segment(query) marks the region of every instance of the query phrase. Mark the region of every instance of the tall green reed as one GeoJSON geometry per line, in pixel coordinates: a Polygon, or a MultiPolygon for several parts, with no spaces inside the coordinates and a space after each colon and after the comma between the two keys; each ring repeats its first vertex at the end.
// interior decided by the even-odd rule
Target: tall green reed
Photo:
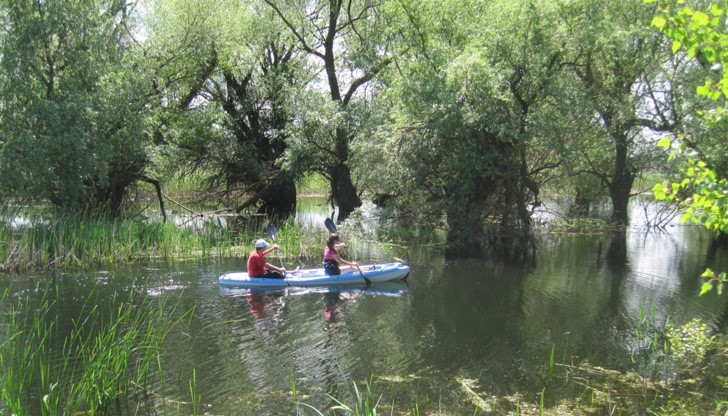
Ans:
{"type": "MultiPolygon", "coordinates": [[[[171,223],[147,222],[140,219],[112,219],[107,217],[89,218],[80,214],[75,216],[55,217],[29,216],[23,227],[11,226],[5,222],[0,222],[0,268],[7,270],[20,270],[36,267],[69,268],[124,263],[140,259],[158,259],[167,260],[185,258],[198,258],[228,256],[246,254],[255,238],[264,236],[263,226],[245,223],[231,227],[211,224],[198,228],[186,227],[171,223]]],[[[289,225],[285,228],[295,233],[295,226],[289,225]]],[[[288,248],[293,251],[293,246],[288,246],[290,239],[285,239],[288,248]]]]}
{"type": "Polygon", "coordinates": [[[88,302],[74,323],[69,334],[59,334],[56,323],[60,317],[54,295],[59,289],[50,283],[17,301],[11,301],[7,292],[1,298],[7,309],[0,316],[0,383],[0,412],[21,416],[25,415],[110,414],[115,405],[119,407],[138,393],[143,393],[150,384],[150,377],[159,359],[158,353],[166,333],[176,322],[167,321],[166,301],[158,298],[140,301],[131,291],[125,298],[118,294],[109,302],[88,302]],[[113,304],[106,313],[99,304],[113,304]]]}
{"type": "MultiPolygon", "coordinates": [[[[346,404],[344,401],[330,395],[326,395],[336,404],[331,407],[332,414],[340,414],[340,412],[347,414],[358,416],[376,416],[378,407],[382,398],[381,394],[375,401],[371,388],[372,382],[371,377],[365,384],[365,390],[361,391],[356,382],[353,383],[354,391],[354,402],[351,404],[346,404]]],[[[294,395],[294,403],[309,409],[321,416],[325,415],[322,411],[309,404],[297,401],[294,395]]]]}

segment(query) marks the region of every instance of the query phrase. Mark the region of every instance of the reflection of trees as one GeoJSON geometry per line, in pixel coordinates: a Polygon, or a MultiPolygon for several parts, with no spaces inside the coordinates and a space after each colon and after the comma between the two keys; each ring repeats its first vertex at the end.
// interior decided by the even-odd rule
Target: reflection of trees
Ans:
{"type": "Polygon", "coordinates": [[[627,261],[627,243],[626,232],[624,230],[612,233],[610,241],[606,251],[606,267],[610,272],[610,291],[608,300],[606,305],[610,316],[619,316],[619,307],[621,300],[621,289],[626,275],[631,271],[627,261]]]}
{"type": "MultiPolygon", "coordinates": [[[[413,297],[412,315],[408,320],[420,338],[414,341],[421,362],[441,366],[456,374],[465,369],[477,367],[476,362],[488,360],[494,353],[505,352],[522,344],[520,333],[514,331],[522,317],[522,297],[524,277],[522,270],[474,261],[449,263],[447,268],[435,277],[425,292],[413,297]],[[509,346],[501,349],[497,346],[505,341],[509,346]]],[[[497,362],[507,366],[511,365],[513,360],[490,360],[487,365],[492,368],[497,362]]]]}
{"type": "Polygon", "coordinates": [[[725,250],[728,246],[728,234],[720,234],[711,238],[709,247],[708,251],[706,255],[706,262],[709,264],[715,262],[718,256],[717,255],[721,250],[725,250]]]}
{"type": "Polygon", "coordinates": [[[317,377],[325,382],[325,392],[333,397],[340,397],[339,388],[347,383],[347,375],[342,373],[340,366],[344,353],[348,349],[350,340],[354,338],[344,320],[347,311],[346,302],[356,298],[362,293],[357,291],[346,292],[330,291],[324,293],[322,299],[324,308],[323,315],[324,319],[323,332],[323,338],[316,346],[318,358],[317,377]]]}

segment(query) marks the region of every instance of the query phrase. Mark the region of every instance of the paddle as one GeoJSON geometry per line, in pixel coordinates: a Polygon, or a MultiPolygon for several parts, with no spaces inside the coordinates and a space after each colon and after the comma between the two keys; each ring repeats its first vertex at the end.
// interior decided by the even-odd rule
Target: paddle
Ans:
{"type": "MultiPolygon", "coordinates": [[[[327,217],[324,223],[326,227],[329,232],[333,233],[337,232],[336,226],[335,225],[332,219],[327,217]]],[[[364,280],[367,285],[371,285],[372,283],[363,273],[357,264],[356,268],[359,272],[361,276],[364,280]]]]}
{"type": "MultiPolygon", "coordinates": [[[[266,229],[267,234],[274,244],[277,244],[276,239],[276,230],[272,223],[269,223],[266,229]]],[[[282,258],[280,256],[280,252],[277,252],[278,256],[281,266],[281,268],[285,269],[282,262],[282,258]]]]}
{"type": "Polygon", "coordinates": [[[332,219],[327,217],[324,223],[326,227],[329,232],[333,233],[337,232],[336,227],[332,219]]]}

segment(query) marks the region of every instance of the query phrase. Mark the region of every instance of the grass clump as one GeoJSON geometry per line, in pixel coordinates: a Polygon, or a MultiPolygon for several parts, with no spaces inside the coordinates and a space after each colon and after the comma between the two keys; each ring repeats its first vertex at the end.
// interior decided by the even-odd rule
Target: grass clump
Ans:
{"type": "Polygon", "coordinates": [[[624,229],[623,225],[613,223],[607,220],[596,218],[558,218],[549,223],[545,231],[556,234],[600,234],[606,232],[619,231],[624,229]]]}
{"type": "Polygon", "coordinates": [[[22,225],[12,224],[7,221],[0,222],[0,270],[19,271],[35,267],[54,268],[74,268],[124,263],[141,259],[156,259],[167,260],[174,259],[228,256],[240,253],[240,246],[247,246],[262,235],[252,223],[229,226],[210,224],[200,228],[186,227],[171,223],[149,222],[139,219],[112,219],[107,217],[91,218],[75,216],[50,218],[32,217],[24,220],[22,225]]]}
{"type": "Polygon", "coordinates": [[[68,334],[60,334],[56,323],[60,319],[57,301],[57,287],[49,284],[22,299],[10,302],[7,291],[1,298],[6,307],[0,318],[0,385],[0,414],[25,415],[59,415],[78,414],[101,415],[110,414],[115,408],[118,412],[134,395],[144,391],[149,384],[149,379],[159,360],[158,353],[165,335],[174,323],[166,321],[165,301],[157,298],[145,301],[138,301],[132,291],[125,297],[115,297],[109,302],[94,301],[96,305],[112,304],[107,312],[97,305],[84,308],[68,334]]]}

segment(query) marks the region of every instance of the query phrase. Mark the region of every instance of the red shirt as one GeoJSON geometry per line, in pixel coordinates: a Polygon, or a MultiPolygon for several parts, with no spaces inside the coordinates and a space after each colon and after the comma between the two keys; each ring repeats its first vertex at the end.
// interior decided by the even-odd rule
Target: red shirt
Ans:
{"type": "Polygon", "coordinates": [[[249,277],[258,277],[264,275],[266,271],[265,264],[267,263],[265,259],[261,253],[256,250],[250,254],[247,264],[247,272],[249,277]]]}

